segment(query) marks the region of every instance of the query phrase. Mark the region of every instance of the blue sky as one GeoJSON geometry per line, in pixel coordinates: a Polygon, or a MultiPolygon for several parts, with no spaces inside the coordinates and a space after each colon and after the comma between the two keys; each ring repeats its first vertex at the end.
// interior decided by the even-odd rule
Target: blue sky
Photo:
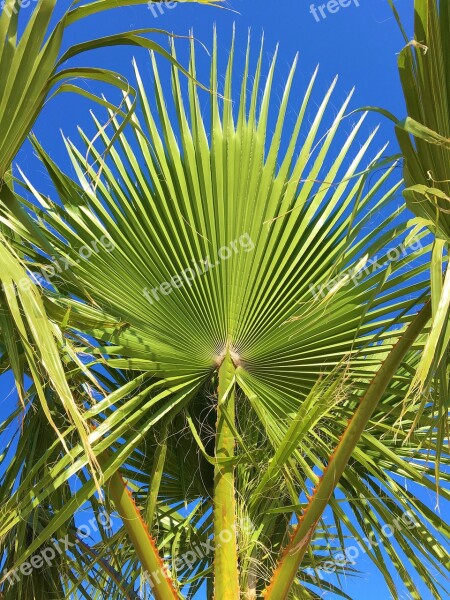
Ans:
{"type": "MultiPolygon", "coordinates": [[[[145,6],[122,9],[89,20],[72,28],[66,39],[67,44],[98,36],[100,31],[106,34],[129,29],[150,27],[168,30],[180,35],[187,35],[192,28],[198,40],[210,48],[214,23],[218,30],[220,58],[225,62],[230,44],[233,22],[236,26],[236,54],[243,60],[249,27],[256,47],[263,32],[265,37],[266,56],[270,57],[279,42],[279,68],[274,89],[280,93],[294,56],[299,53],[299,79],[304,82],[308,80],[316,66],[320,65],[319,83],[316,95],[318,101],[335,76],[339,74],[339,85],[335,96],[336,108],[352,88],[356,87],[352,108],[369,105],[383,107],[398,116],[404,115],[404,107],[396,64],[397,54],[404,42],[386,0],[341,0],[343,5],[337,10],[338,3],[328,2],[332,12],[321,2],[312,3],[308,0],[285,0],[279,3],[265,0],[227,0],[223,9],[183,4],[153,12],[145,6]]],[[[89,132],[92,128],[88,112],[93,104],[72,94],[56,97],[48,106],[33,130],[53,159],[68,169],[68,163],[61,138],[61,130],[75,141],[78,137],[76,128],[79,124],[89,132]]],[[[100,51],[77,59],[76,64],[104,66],[120,72],[132,80],[131,60],[134,56],[144,71],[147,63],[147,51],[122,47],[100,51]]],[[[346,590],[353,598],[364,600],[390,598],[382,578],[368,560],[360,556],[356,567],[365,573],[358,579],[347,580],[346,590]]],[[[38,188],[46,190],[49,184],[42,168],[36,162],[27,144],[18,156],[18,163],[38,188]]],[[[366,132],[381,122],[381,131],[378,137],[378,148],[389,140],[391,153],[395,153],[397,148],[392,125],[377,115],[371,115],[366,125],[366,132]]],[[[8,375],[0,378],[0,416],[4,414],[6,406],[16,401],[12,388],[12,380],[8,375]]],[[[407,30],[412,35],[412,0],[396,0],[407,30]]],[[[435,496],[422,492],[419,496],[434,508],[435,496]]],[[[292,110],[296,110],[295,99],[298,92],[298,106],[301,101],[302,86],[298,85],[293,97],[292,110]]],[[[209,58],[199,43],[197,47],[199,60],[204,55],[206,68],[209,58]]],[[[69,3],[65,0],[58,0],[58,10],[63,10],[69,3]]],[[[165,35],[155,35],[154,39],[166,44],[165,35]]],[[[187,43],[179,39],[177,47],[187,49],[187,43]]],[[[423,599],[431,597],[422,587],[423,599]]],[[[117,98],[117,94],[109,90],[110,98],[117,98]]],[[[180,58],[185,58],[187,54],[180,51],[180,58]]],[[[92,91],[100,89],[89,84],[92,91]]],[[[410,598],[405,592],[403,599],[410,598]]]]}

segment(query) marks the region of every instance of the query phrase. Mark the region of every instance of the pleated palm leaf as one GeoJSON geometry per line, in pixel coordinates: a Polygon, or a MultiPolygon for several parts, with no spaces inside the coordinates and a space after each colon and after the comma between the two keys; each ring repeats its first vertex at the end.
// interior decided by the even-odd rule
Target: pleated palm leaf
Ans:
{"type": "MultiPolygon", "coordinates": [[[[134,558],[132,581],[148,570],[155,598],[178,598],[188,584],[196,586],[215,569],[208,589],[218,598],[256,597],[272,577],[267,596],[278,600],[291,594],[314,596],[315,575],[298,569],[320,563],[320,549],[344,546],[343,525],[362,538],[361,530],[381,531],[375,513],[387,519],[394,505],[396,515],[408,508],[444,532],[445,525],[392,477],[401,464],[410,477],[432,487],[433,472],[409,464],[421,454],[396,431],[391,417],[403,411],[408,378],[423,344],[419,336],[429,319],[428,304],[415,316],[427,293],[426,247],[408,237],[407,214],[396,204],[399,182],[390,183],[394,167],[382,170],[384,147],[368,156],[376,132],[359,141],[364,115],[345,135],[341,125],[350,100],[349,96],[326,128],[324,119],[332,102],[334,82],[308,122],[316,74],[308,85],[284,153],[280,153],[295,69],[290,72],[274,124],[269,125],[275,58],[262,86],[262,47],[250,91],[250,46],[237,105],[233,107],[233,50],[230,56],[221,98],[218,93],[217,50],[215,45],[211,65],[210,125],[206,127],[198,89],[193,49],[186,106],[178,70],[172,69],[172,108],[168,105],[153,56],[154,104],[136,70],[140,112],[132,114],[126,134],[111,113],[111,135],[95,120],[104,148],[110,148],[108,160],[90,148],[102,171],[86,170],[85,153],[66,141],[79,184],[63,174],[36,141],[35,146],[58,192],[58,200],[45,198],[27,181],[34,200],[18,200],[35,213],[41,234],[53,252],[42,252],[37,239],[27,239],[13,213],[5,212],[4,219],[17,236],[13,243],[35,275],[43,268],[52,286],[45,285],[46,311],[63,334],[73,362],[81,351],[119,377],[115,390],[100,385],[101,397],[79,388],[79,408],[92,430],[88,440],[105,473],[107,496],[119,512],[132,545],[121,543],[121,565],[134,558]],[[150,528],[164,557],[176,559],[189,545],[189,527],[205,541],[211,533],[222,542],[206,560],[197,559],[195,577],[188,568],[185,577],[154,577],[164,571],[150,528]],[[194,515],[180,526],[180,537],[160,526],[161,512],[186,501],[196,501],[209,527],[194,515]],[[339,492],[351,501],[355,494],[373,503],[369,518],[357,502],[351,504],[359,529],[342,509],[333,491],[343,473],[339,492]],[[332,534],[321,516],[330,501],[337,530],[332,534]],[[118,467],[128,479],[133,502],[116,475],[118,467]],[[367,425],[375,430],[354,450],[367,425]],[[344,469],[354,451],[357,468],[344,469]],[[309,502],[299,498],[311,495],[312,484],[318,489],[309,502]],[[238,526],[242,522],[255,524],[247,531],[238,526]],[[314,515],[314,524],[306,525],[305,515],[314,515]],[[383,481],[378,493],[372,479],[383,481]],[[382,490],[395,487],[389,499],[382,490]]],[[[87,464],[81,445],[74,443],[69,455],[56,462],[33,488],[21,483],[1,510],[0,535],[6,534],[87,464]]],[[[446,553],[436,536],[399,531],[395,537],[431,590],[437,589],[433,577],[424,570],[416,549],[438,562],[446,553]]],[[[82,485],[40,534],[47,540],[95,494],[95,483],[86,474],[82,485]]],[[[395,568],[418,597],[395,549],[389,549],[387,560],[377,550],[369,554],[383,573],[393,594],[396,588],[387,565],[395,568]]],[[[25,548],[15,564],[27,559],[37,548],[37,542],[25,548]]],[[[88,377],[88,369],[78,362],[75,369],[88,377]]],[[[425,436],[424,447],[435,448],[425,436]]]]}

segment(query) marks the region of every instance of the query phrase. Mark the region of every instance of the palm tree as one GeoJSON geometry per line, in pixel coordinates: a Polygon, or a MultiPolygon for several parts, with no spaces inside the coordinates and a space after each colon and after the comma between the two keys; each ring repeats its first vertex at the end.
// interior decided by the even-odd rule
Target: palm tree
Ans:
{"type": "MultiPolygon", "coordinates": [[[[217,43],[214,39],[209,98],[200,98],[194,49],[184,94],[173,45],[171,106],[152,54],[153,88],[150,96],[136,66],[138,109],[131,112],[125,129],[110,109],[110,133],[95,119],[101,148],[95,148],[81,130],[85,150],[65,141],[78,181],[65,175],[35,139],[33,145],[52,179],[57,197],[45,199],[24,175],[24,195],[15,194],[15,202],[33,215],[33,227],[26,231],[13,211],[3,209],[11,246],[37,280],[49,279],[41,288],[46,313],[63,360],[65,380],[74,400],[81,427],[68,418],[65,402],[55,385],[31,386],[24,395],[25,411],[17,410],[2,427],[24,413],[13,461],[5,452],[0,529],[4,564],[3,594],[6,599],[18,597],[14,572],[58,539],[68,536],[74,545],[57,556],[57,569],[20,578],[24,597],[39,597],[45,584],[66,597],[150,598],[167,599],[191,597],[205,585],[207,596],[219,599],[256,598],[318,598],[322,589],[349,596],[323,576],[331,561],[335,573],[356,573],[357,565],[345,552],[349,535],[382,573],[393,597],[399,597],[393,569],[414,598],[420,596],[410,570],[414,570],[436,599],[441,597],[439,577],[445,574],[447,525],[408,488],[408,480],[435,491],[437,479],[449,480],[447,471],[434,472],[436,410],[425,404],[414,437],[407,435],[422,399],[407,400],[411,378],[423,351],[430,314],[426,236],[412,238],[408,215],[398,198],[400,182],[394,180],[395,165],[386,166],[383,148],[371,152],[376,132],[363,137],[364,114],[346,134],[342,126],[350,95],[326,126],[336,81],[312,113],[316,72],[305,91],[295,123],[286,124],[296,65],[292,66],[270,135],[275,57],[262,84],[263,46],[255,71],[250,78],[250,42],[239,92],[234,92],[234,49],[230,53],[223,89],[218,88],[217,43]],[[97,539],[83,539],[76,527],[83,513],[92,515],[97,539]],[[102,525],[104,513],[120,523],[110,529],[102,525]],[[286,127],[292,127],[286,148],[282,143],[286,127]],[[202,117],[208,100],[209,123],[202,117]],[[377,543],[389,538],[382,552],[377,543]]],[[[445,447],[439,449],[441,465],[449,464],[445,447]]],[[[3,352],[4,369],[11,365],[10,352],[3,352]]],[[[38,344],[30,342],[32,357],[38,344]]]]}

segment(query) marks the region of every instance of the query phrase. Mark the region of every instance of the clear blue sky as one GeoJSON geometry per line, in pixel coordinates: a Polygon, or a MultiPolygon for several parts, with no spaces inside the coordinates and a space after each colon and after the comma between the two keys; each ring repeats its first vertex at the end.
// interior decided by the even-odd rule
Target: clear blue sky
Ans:
{"type": "MultiPolygon", "coordinates": [[[[229,46],[233,23],[236,23],[236,39],[237,55],[244,57],[248,27],[256,44],[264,31],[267,57],[272,54],[276,44],[280,43],[278,76],[274,89],[281,92],[289,66],[298,51],[300,55],[299,71],[301,80],[308,80],[316,65],[320,63],[319,92],[316,97],[320,100],[320,90],[325,90],[337,73],[340,81],[335,100],[337,104],[356,86],[353,108],[368,105],[382,106],[400,117],[405,112],[397,73],[396,54],[402,49],[403,41],[386,0],[342,0],[350,5],[332,13],[324,8],[325,19],[318,8],[324,3],[315,1],[315,11],[311,9],[311,0],[285,0],[281,2],[270,2],[266,0],[227,0],[225,10],[197,5],[179,5],[156,16],[145,6],[115,11],[92,19],[70,30],[65,42],[72,43],[98,36],[100,31],[106,34],[127,29],[152,27],[169,30],[186,36],[193,27],[195,37],[211,48],[213,24],[217,25],[221,57],[225,60],[229,46]]],[[[88,110],[93,107],[89,102],[74,96],[65,95],[55,99],[46,109],[33,131],[51,154],[63,168],[68,166],[60,134],[61,129],[76,142],[77,138],[76,126],[80,125],[88,131],[92,130],[88,110]]],[[[145,50],[123,48],[107,49],[77,59],[76,64],[104,66],[120,72],[132,79],[131,62],[133,55],[144,70],[147,59],[145,50]]],[[[357,568],[366,573],[360,579],[348,580],[346,590],[353,598],[364,600],[390,598],[382,578],[369,561],[359,558],[357,568]]],[[[46,190],[49,184],[42,168],[36,162],[28,146],[20,154],[18,162],[39,189],[46,190]]],[[[13,380],[8,375],[0,378],[0,416],[4,414],[7,403],[15,402],[15,396],[10,394],[13,380]]],[[[413,0],[397,0],[397,5],[408,31],[412,34],[412,14],[413,0]]],[[[396,144],[391,123],[384,122],[379,137],[379,146],[389,139],[392,153],[396,152],[396,144]]],[[[383,120],[380,116],[371,115],[366,130],[383,120]]],[[[435,498],[422,493],[420,497],[433,507],[435,498]]],[[[198,58],[205,56],[205,66],[209,57],[198,45],[198,58]]],[[[58,11],[70,4],[65,0],[58,0],[58,11]]],[[[422,588],[424,600],[430,598],[428,592],[422,588]]],[[[164,36],[159,36],[162,44],[166,41],[164,36]]],[[[297,89],[301,94],[302,88],[300,84],[297,89]]],[[[410,598],[405,592],[403,599],[410,598]]]]}

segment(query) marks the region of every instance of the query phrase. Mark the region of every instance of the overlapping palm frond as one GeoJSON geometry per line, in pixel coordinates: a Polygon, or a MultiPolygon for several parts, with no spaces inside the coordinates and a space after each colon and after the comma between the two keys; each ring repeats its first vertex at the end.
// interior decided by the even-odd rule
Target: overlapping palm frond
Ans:
{"type": "MultiPolygon", "coordinates": [[[[416,215],[416,226],[430,231],[435,237],[433,255],[431,263],[431,281],[433,304],[433,324],[428,341],[412,385],[412,390],[424,398],[416,418],[411,425],[411,431],[420,423],[420,417],[428,397],[441,387],[447,385],[447,378],[450,332],[449,324],[450,306],[450,272],[448,268],[448,245],[450,241],[450,141],[450,78],[449,41],[450,13],[448,3],[435,0],[415,0],[414,36],[411,40],[402,28],[406,45],[399,55],[398,64],[407,110],[407,118],[399,121],[390,115],[396,123],[396,132],[404,159],[405,197],[407,205],[416,215]]],[[[441,413],[441,432],[447,427],[447,413],[442,401],[439,406],[436,394],[436,407],[441,413]]],[[[391,0],[389,0],[401,28],[400,18],[391,0]]]]}
{"type": "MultiPolygon", "coordinates": [[[[329,565],[343,575],[357,574],[359,558],[367,553],[384,575],[392,595],[396,597],[395,568],[414,597],[420,597],[410,570],[405,567],[403,551],[427,584],[433,597],[440,598],[443,593],[435,579],[448,560],[445,539],[448,535],[448,526],[409,490],[405,480],[414,481],[434,492],[432,463],[427,452],[434,448],[426,443],[426,427],[423,432],[425,452],[396,434],[395,422],[408,388],[408,380],[400,372],[398,381],[373,418],[331,504],[332,514],[327,516],[313,538],[310,551],[299,572],[297,586],[306,585],[313,595],[327,589],[337,594],[329,580],[329,565]],[[347,564],[343,565],[343,551],[352,546],[347,564]]],[[[315,470],[336,443],[356,400],[349,401],[346,387],[338,380],[318,385],[299,411],[308,417],[295,419],[297,435],[293,437],[291,419],[279,420],[280,432],[286,433],[286,441],[275,438],[269,440],[245,396],[240,397],[237,425],[243,441],[239,445],[237,470],[239,549],[242,568],[242,590],[255,584],[260,592],[269,578],[293,514],[299,514],[305,505],[303,497],[317,480],[315,470]],[[298,501],[297,490],[303,490],[298,501]]],[[[121,468],[145,522],[154,523],[153,532],[184,594],[195,594],[207,579],[210,583],[213,564],[212,521],[212,467],[192,436],[189,421],[197,423],[199,435],[206,450],[214,433],[214,412],[212,404],[200,395],[186,412],[172,423],[164,435],[160,427],[148,435],[121,468]],[[166,445],[164,467],[160,481],[154,469],[162,445],[166,445]],[[149,500],[155,491],[158,499],[152,518],[149,514],[149,500]]],[[[142,585],[141,598],[151,598],[151,588],[142,578],[141,565],[128,541],[125,528],[115,529],[113,533],[103,535],[101,541],[87,540],[74,544],[63,568],[39,582],[58,581],[62,572],[73,582],[72,592],[83,588],[95,598],[99,590],[107,590],[111,598],[134,597],[142,585]],[[119,580],[111,575],[111,571],[123,574],[119,580]]],[[[47,455],[48,435],[44,437],[34,421],[24,429],[24,440],[16,469],[20,469],[21,456],[28,456],[29,438],[33,431],[45,446],[42,453],[47,455]]],[[[77,511],[77,522],[85,525],[90,514],[104,510],[91,495],[92,507],[77,511]]],[[[74,540],[75,526],[68,524],[70,539],[74,540]]],[[[61,539],[67,530],[63,525],[55,536],[61,539]]],[[[408,363],[415,364],[418,356],[415,351],[408,363]]],[[[110,445],[111,453],[121,450],[119,445],[110,445]]],[[[448,464],[449,457],[444,448],[443,464],[448,464]]],[[[87,476],[81,472],[77,475],[82,484],[87,476]]],[[[45,503],[54,507],[52,496],[45,503]]],[[[120,401],[114,408],[121,411],[120,401]]],[[[120,521],[112,514],[115,525],[120,521]]],[[[5,553],[11,542],[5,542],[5,553]]],[[[9,593],[17,593],[14,585],[9,593]]]]}
{"type": "MultiPolygon", "coordinates": [[[[58,199],[45,198],[25,179],[29,195],[16,201],[35,215],[36,225],[52,252],[25,237],[20,219],[8,210],[1,217],[13,234],[9,241],[37,278],[41,269],[52,272],[51,285],[43,285],[46,312],[63,334],[72,356],[71,368],[86,377],[89,369],[75,360],[82,352],[95,363],[91,394],[77,382],[77,396],[84,421],[93,429],[88,441],[100,461],[108,454],[104,472],[106,479],[119,469],[128,480],[144,526],[151,529],[168,563],[192,548],[192,539],[209,540],[217,498],[218,467],[225,465],[236,489],[236,519],[253,525],[238,533],[239,586],[251,597],[262,592],[311,490],[365,392],[424,302],[428,292],[429,248],[420,237],[412,240],[393,167],[385,169],[384,148],[371,152],[375,132],[363,137],[364,115],[347,133],[342,126],[350,96],[327,125],[335,82],[310,117],[316,73],[307,88],[286,149],[280,152],[296,65],[290,72],[273,127],[269,125],[275,58],[262,85],[262,47],[250,90],[250,45],[236,106],[233,50],[219,97],[216,41],[211,64],[210,122],[206,123],[193,50],[186,102],[178,69],[172,69],[172,105],[163,90],[156,62],[152,55],[154,102],[136,68],[139,105],[125,131],[111,111],[111,132],[95,120],[102,148],[93,149],[85,133],[80,135],[96,160],[108,149],[101,176],[86,168],[85,151],[66,141],[78,183],[63,173],[35,140],[35,148],[56,187],[58,199]],[[231,456],[217,460],[217,415],[219,411],[236,446],[231,456]],[[220,373],[225,363],[229,368],[225,390],[220,373]],[[181,518],[183,503],[191,503],[191,513],[181,518]],[[178,511],[169,527],[164,520],[171,510],[178,511]],[[233,419],[224,408],[232,399],[233,419]]],[[[421,522],[445,533],[445,525],[394,477],[397,472],[434,490],[433,471],[421,464],[423,453],[394,427],[400,415],[408,423],[417,407],[404,405],[408,386],[424,344],[419,336],[392,377],[331,503],[335,532],[322,520],[294,582],[293,592],[314,598],[330,583],[304,569],[319,568],[328,553],[345,548],[346,529],[360,542],[371,531],[379,534],[384,523],[410,509],[421,522]]],[[[41,531],[40,541],[52,537],[60,525],[73,517],[79,505],[95,497],[95,486],[85,471],[86,461],[81,444],[73,438],[69,453],[45,468],[45,457],[31,468],[32,474],[45,470],[31,491],[28,481],[19,483],[0,512],[0,536],[5,536],[76,474],[86,480],[41,531]]],[[[445,556],[445,546],[433,531],[399,529],[386,552],[365,548],[396,596],[395,570],[417,598],[411,578],[402,563],[402,551],[437,598],[437,578],[423,568],[422,554],[435,565],[445,556]]],[[[101,543],[94,550],[117,559],[111,566],[126,571],[128,585],[141,583],[139,553],[129,543],[124,531],[101,543]]],[[[211,592],[214,556],[207,556],[172,580],[182,593],[194,593],[205,580],[211,592]]],[[[15,555],[16,565],[31,555],[38,546],[31,544],[15,555]]],[[[419,430],[424,451],[436,452],[437,444],[419,430]]],[[[436,411],[427,405],[424,420],[436,420],[436,411]]]]}
{"type": "MultiPolygon", "coordinates": [[[[149,28],[86,41],[61,52],[65,30],[72,24],[84,18],[109,9],[147,3],[142,0],[125,0],[118,2],[99,0],[83,4],[81,0],[74,2],[53,29],[51,25],[57,0],[39,0],[34,8],[22,34],[18,40],[19,15],[22,4],[19,0],[6,0],[0,15],[0,77],[2,84],[0,95],[0,181],[5,178],[19,149],[27,137],[49,94],[53,90],[53,94],[68,90],[81,93],[103,104],[108,104],[101,98],[96,98],[73,83],[77,78],[92,79],[115,86],[134,97],[134,91],[122,76],[106,69],[82,68],[67,68],[63,66],[68,59],[90,50],[104,46],[128,44],[148,48],[160,53],[170,60],[170,55],[158,44],[144,37],[144,33],[163,33],[159,30],[149,28]]],[[[212,3],[208,0],[199,0],[205,4],[212,3]]]]}

